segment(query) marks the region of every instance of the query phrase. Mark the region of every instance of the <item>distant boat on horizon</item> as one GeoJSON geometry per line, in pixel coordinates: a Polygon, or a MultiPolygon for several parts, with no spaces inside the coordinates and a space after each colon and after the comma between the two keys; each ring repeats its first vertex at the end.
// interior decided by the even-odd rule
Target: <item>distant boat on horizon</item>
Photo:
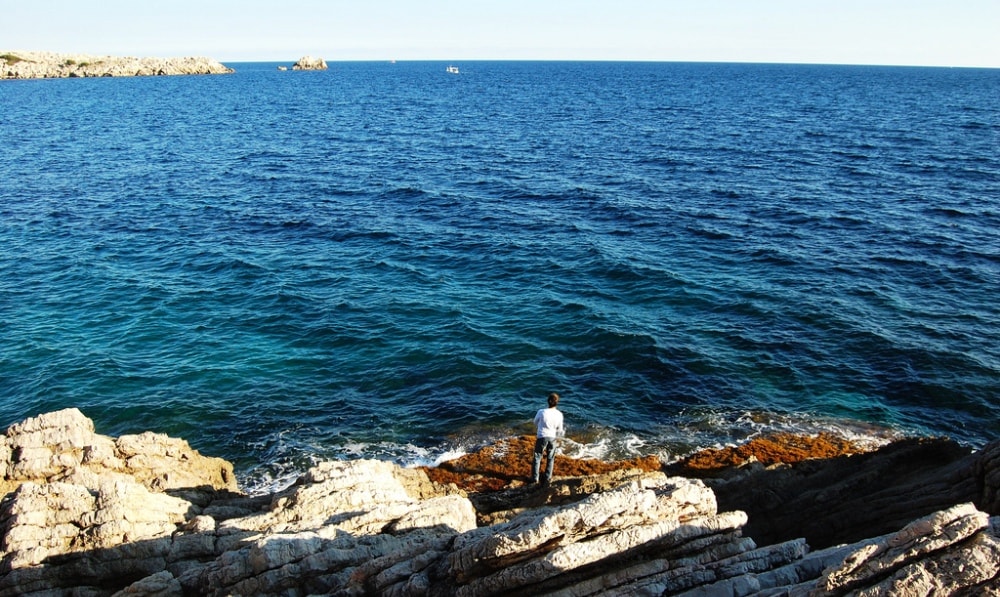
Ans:
{"type": "Polygon", "coordinates": [[[459,68],[455,66],[448,66],[446,70],[448,73],[455,74],[459,74],[459,68]]]}

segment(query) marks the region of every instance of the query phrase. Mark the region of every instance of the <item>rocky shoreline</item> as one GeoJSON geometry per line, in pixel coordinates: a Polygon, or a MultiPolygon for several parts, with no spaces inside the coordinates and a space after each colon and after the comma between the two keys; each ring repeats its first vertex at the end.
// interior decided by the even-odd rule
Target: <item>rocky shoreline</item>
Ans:
{"type": "Polygon", "coordinates": [[[538,595],[1000,595],[1000,442],[973,453],[945,439],[909,439],[868,452],[840,438],[794,436],[763,439],[725,451],[702,453],[666,466],[651,457],[616,463],[559,459],[551,486],[527,486],[520,474],[531,438],[510,438],[437,468],[407,468],[372,460],[326,462],[313,468],[287,490],[257,497],[240,493],[230,462],[197,454],[185,441],[150,432],[113,438],[95,433],[93,422],[75,408],[32,417],[10,427],[0,439],[3,499],[0,503],[0,595],[503,595],[516,593],[538,595]]]}
{"type": "Polygon", "coordinates": [[[87,77],[157,76],[203,74],[227,74],[235,71],[212,59],[203,57],[161,58],[145,58],[52,53],[48,52],[6,51],[0,53],[0,79],[27,79],[87,77]]]}

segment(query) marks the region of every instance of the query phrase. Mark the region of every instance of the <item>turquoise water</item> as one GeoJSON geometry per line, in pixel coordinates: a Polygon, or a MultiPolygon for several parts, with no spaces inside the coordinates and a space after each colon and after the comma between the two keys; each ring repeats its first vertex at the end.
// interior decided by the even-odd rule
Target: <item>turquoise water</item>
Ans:
{"type": "Polygon", "coordinates": [[[152,430],[186,438],[200,451],[233,460],[246,486],[261,487],[302,470],[317,458],[367,456],[409,463],[432,461],[520,431],[551,390],[562,393],[573,454],[612,457],[653,452],[666,458],[773,430],[832,430],[877,440],[901,434],[948,435],[975,448],[996,438],[1000,425],[1000,306],[1000,70],[718,64],[469,62],[454,76],[441,63],[333,63],[327,72],[278,72],[274,64],[234,64],[236,74],[223,76],[2,82],[0,124],[0,425],[66,406],[79,407],[107,435],[152,430]]]}

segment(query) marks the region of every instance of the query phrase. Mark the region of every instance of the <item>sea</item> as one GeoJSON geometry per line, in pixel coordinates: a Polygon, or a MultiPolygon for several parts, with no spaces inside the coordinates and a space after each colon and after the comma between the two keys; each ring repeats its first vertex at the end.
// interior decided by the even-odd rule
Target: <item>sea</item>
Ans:
{"type": "Polygon", "coordinates": [[[151,431],[185,439],[203,454],[232,461],[245,491],[278,488],[323,459],[376,458],[406,465],[435,464],[506,437],[534,432],[530,420],[552,390],[562,395],[567,455],[608,459],[654,454],[666,460],[776,432],[835,433],[877,445],[899,437],[946,436],[977,450],[1000,435],[1000,69],[717,63],[332,61],[327,71],[280,71],[277,63],[234,63],[231,75],[0,81],[0,426],[61,408],[77,407],[107,436],[151,431]]]}

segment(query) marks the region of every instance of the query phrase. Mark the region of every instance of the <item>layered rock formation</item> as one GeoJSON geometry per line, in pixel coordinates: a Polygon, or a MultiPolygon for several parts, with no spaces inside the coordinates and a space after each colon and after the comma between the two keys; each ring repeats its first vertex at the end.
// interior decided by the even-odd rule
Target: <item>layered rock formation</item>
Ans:
{"type": "Polygon", "coordinates": [[[327,70],[329,65],[321,58],[309,56],[308,55],[299,59],[292,67],[293,70],[327,70]]]}
{"type": "Polygon", "coordinates": [[[166,58],[146,58],[65,54],[38,52],[9,51],[0,53],[0,79],[28,79],[74,77],[104,77],[209,74],[226,74],[235,71],[212,59],[200,57],[166,58]]]}
{"type": "MultiPolygon", "coordinates": [[[[1000,595],[1000,521],[982,510],[996,507],[999,447],[937,459],[949,470],[967,470],[977,482],[963,485],[974,499],[945,507],[882,535],[818,550],[801,537],[766,543],[744,533],[754,515],[722,506],[708,481],[651,470],[649,459],[593,468],[585,477],[557,476],[550,487],[527,487],[508,470],[506,484],[471,491],[433,481],[428,472],[370,460],[322,463],[284,491],[260,497],[238,493],[229,464],[199,455],[183,441],[152,433],[112,438],[95,434],[91,420],[72,409],[34,417],[11,427],[0,440],[0,465],[7,494],[0,504],[0,595],[504,595],[508,594],[611,595],[1000,595]]],[[[490,462],[502,462],[510,443],[452,465],[446,475],[492,477],[490,462]]],[[[747,471],[726,478],[729,484],[761,474],[747,471]]],[[[557,475],[580,464],[562,459],[557,475]]],[[[865,466],[877,465],[879,452],[871,453],[865,466]]],[[[806,458],[784,468],[816,464],[806,458]]]]}

